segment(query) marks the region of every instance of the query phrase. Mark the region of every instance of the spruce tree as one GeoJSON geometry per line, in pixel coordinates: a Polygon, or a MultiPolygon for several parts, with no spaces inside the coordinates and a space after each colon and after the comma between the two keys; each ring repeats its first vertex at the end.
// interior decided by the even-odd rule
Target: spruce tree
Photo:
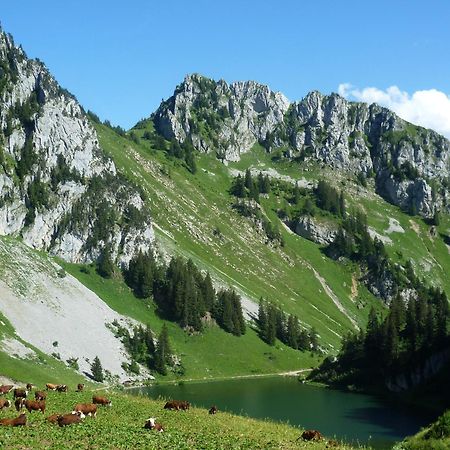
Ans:
{"type": "Polygon", "coordinates": [[[104,377],[103,370],[100,360],[98,356],[97,355],[94,359],[93,363],[91,365],[91,373],[94,380],[98,382],[102,382],[104,381],[104,377]]]}
{"type": "Polygon", "coordinates": [[[246,196],[244,180],[240,174],[238,174],[238,175],[234,180],[234,182],[231,189],[231,194],[232,194],[237,197],[242,198],[246,196]]]}
{"type": "Polygon", "coordinates": [[[245,173],[244,182],[244,186],[250,191],[254,185],[254,184],[250,170],[251,169],[247,169],[245,173]]]}
{"type": "Polygon", "coordinates": [[[168,330],[166,324],[164,324],[158,338],[157,346],[155,354],[155,368],[160,374],[165,375],[167,374],[167,369],[166,365],[170,363],[171,359],[171,350],[169,341],[168,330]]]}
{"type": "Polygon", "coordinates": [[[103,250],[100,256],[97,266],[97,271],[102,277],[107,278],[111,278],[114,272],[114,264],[112,260],[111,253],[112,253],[110,245],[106,245],[103,250]]]}

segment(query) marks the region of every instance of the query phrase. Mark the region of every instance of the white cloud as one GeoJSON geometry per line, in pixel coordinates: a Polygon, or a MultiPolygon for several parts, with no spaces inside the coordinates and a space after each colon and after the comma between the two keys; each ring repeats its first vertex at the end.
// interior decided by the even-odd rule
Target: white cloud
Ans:
{"type": "Polygon", "coordinates": [[[377,103],[390,109],[397,113],[402,118],[413,123],[427,128],[431,128],[442,134],[450,139],[450,97],[444,93],[435,89],[417,91],[412,94],[402,91],[396,86],[392,86],[384,90],[379,89],[375,87],[368,87],[361,89],[355,87],[348,83],[339,84],[338,93],[342,96],[352,100],[362,101],[368,103],[377,103]]]}

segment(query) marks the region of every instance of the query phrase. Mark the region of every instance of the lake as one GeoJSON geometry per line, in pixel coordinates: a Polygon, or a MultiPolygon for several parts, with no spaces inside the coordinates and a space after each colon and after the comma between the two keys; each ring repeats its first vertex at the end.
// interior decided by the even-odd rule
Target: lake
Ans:
{"type": "Polygon", "coordinates": [[[156,398],[161,397],[169,399],[187,400],[196,406],[207,408],[214,404],[221,410],[256,418],[269,418],[276,421],[282,421],[308,429],[316,429],[329,438],[337,438],[353,444],[369,444],[378,449],[391,448],[393,443],[417,432],[421,426],[425,425],[435,418],[418,410],[396,404],[368,395],[328,389],[300,383],[295,377],[273,377],[269,378],[253,378],[211,382],[187,383],[180,385],[166,384],[134,389],[130,392],[156,398]]]}

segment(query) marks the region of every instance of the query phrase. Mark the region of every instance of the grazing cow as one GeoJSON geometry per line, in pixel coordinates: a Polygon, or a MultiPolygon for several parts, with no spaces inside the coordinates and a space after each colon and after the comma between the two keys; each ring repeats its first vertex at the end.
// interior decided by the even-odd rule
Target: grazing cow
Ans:
{"type": "Polygon", "coordinates": [[[58,425],[61,427],[69,425],[76,424],[80,423],[84,417],[85,417],[83,413],[79,411],[79,412],[75,413],[60,415],[57,418],[58,425]]]}
{"type": "Polygon", "coordinates": [[[72,414],[76,414],[76,413],[80,412],[85,416],[89,415],[92,417],[96,417],[97,409],[97,405],[92,403],[78,403],[80,404],[76,404],[72,412],[72,414]]]}
{"type": "Polygon", "coordinates": [[[46,407],[46,403],[45,400],[38,401],[32,400],[24,400],[23,404],[30,414],[33,411],[41,411],[44,415],[46,407]]]}
{"type": "Polygon", "coordinates": [[[13,426],[13,427],[26,425],[27,418],[26,417],[26,413],[22,413],[17,417],[13,419],[9,419],[5,418],[6,419],[0,419],[0,426],[13,426]]]}
{"type": "Polygon", "coordinates": [[[93,396],[92,401],[95,404],[97,404],[105,406],[112,406],[112,401],[102,396],[93,396]]]}
{"type": "Polygon", "coordinates": [[[1,385],[0,388],[0,395],[3,395],[8,393],[12,390],[14,386],[12,385],[1,385]]]}
{"type": "Polygon", "coordinates": [[[13,393],[14,399],[19,398],[26,398],[28,394],[28,392],[26,389],[20,388],[15,388],[14,391],[14,395],[13,393]]]}
{"type": "Polygon", "coordinates": [[[81,392],[85,389],[84,388],[85,385],[81,383],[80,382],[77,386],[77,388],[76,392],[81,392]]]}
{"type": "Polygon", "coordinates": [[[56,391],[59,385],[57,384],[48,383],[46,384],[46,388],[47,392],[49,390],[56,391]]]}
{"type": "Polygon", "coordinates": [[[26,399],[22,398],[17,398],[14,403],[16,410],[19,411],[22,409],[24,400],[26,399]]]}
{"type": "Polygon", "coordinates": [[[0,410],[4,410],[2,409],[7,408],[11,407],[11,402],[12,401],[1,398],[0,399],[0,410]]]}
{"type": "Polygon", "coordinates": [[[167,402],[164,407],[164,409],[177,410],[188,410],[190,406],[190,403],[187,401],[181,401],[174,400],[167,402]]]}
{"type": "Polygon", "coordinates": [[[35,394],[35,400],[46,400],[47,394],[46,392],[42,391],[36,391],[35,394]]]}
{"type": "Polygon", "coordinates": [[[164,430],[163,424],[157,423],[155,418],[148,418],[144,425],[145,430],[146,429],[154,430],[152,429],[154,429],[159,432],[163,432],[164,430]]]}
{"type": "Polygon", "coordinates": [[[301,438],[306,441],[320,441],[322,438],[322,436],[320,432],[316,430],[305,430],[302,434],[297,440],[301,438]]]}
{"type": "Polygon", "coordinates": [[[68,392],[68,388],[67,385],[63,384],[59,385],[58,385],[56,389],[59,392],[68,392]]]}
{"type": "Polygon", "coordinates": [[[58,423],[58,418],[63,415],[61,414],[54,414],[47,417],[46,420],[51,423],[58,423]]]}
{"type": "Polygon", "coordinates": [[[32,390],[34,386],[30,383],[29,382],[26,386],[26,388],[29,392],[30,391],[32,390]]]}
{"type": "Polygon", "coordinates": [[[209,414],[216,414],[218,412],[218,408],[214,405],[209,409],[209,414]]]}

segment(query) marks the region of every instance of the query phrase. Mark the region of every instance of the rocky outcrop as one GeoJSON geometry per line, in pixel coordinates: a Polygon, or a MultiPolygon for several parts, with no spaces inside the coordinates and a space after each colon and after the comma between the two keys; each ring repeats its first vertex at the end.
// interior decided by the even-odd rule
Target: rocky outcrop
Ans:
{"type": "Polygon", "coordinates": [[[337,231],[336,225],[332,223],[320,222],[313,217],[308,215],[300,216],[292,225],[292,226],[295,233],[313,242],[324,245],[328,245],[332,243],[336,237],[337,231]]]}
{"type": "Polygon", "coordinates": [[[12,38],[0,31],[0,234],[21,235],[26,243],[35,248],[44,249],[71,262],[92,262],[107,248],[114,258],[125,264],[138,249],[148,250],[153,240],[153,232],[149,215],[137,190],[118,175],[114,164],[100,148],[96,133],[83,110],[74,97],[60,87],[41,62],[28,59],[22,49],[14,45],[12,38]],[[132,221],[137,215],[143,220],[132,221]]]}
{"type": "Polygon", "coordinates": [[[263,144],[269,152],[279,152],[281,156],[298,160],[319,162],[359,177],[375,177],[376,191],[387,200],[409,212],[431,218],[435,210],[450,209],[449,177],[450,173],[450,142],[435,132],[411,124],[401,119],[393,112],[377,105],[351,102],[336,94],[325,96],[316,91],[310,93],[301,101],[290,104],[282,94],[272,92],[265,86],[252,82],[242,82],[229,85],[223,81],[216,82],[199,75],[190,75],[176,89],[174,95],[160,105],[154,116],[154,122],[157,130],[168,139],[174,138],[181,142],[190,141],[198,151],[213,152],[222,160],[237,160],[242,153],[249,151],[256,142],[263,144]]]}
{"type": "Polygon", "coordinates": [[[418,365],[407,373],[403,373],[391,378],[385,380],[386,387],[391,391],[398,392],[406,391],[423,384],[429,379],[436,375],[448,362],[450,359],[450,350],[444,350],[429,356],[424,363],[418,365]]]}
{"type": "Polygon", "coordinates": [[[234,83],[229,85],[223,80],[216,82],[196,74],[186,77],[182,84],[178,86],[173,96],[161,104],[154,116],[155,127],[162,135],[168,139],[176,138],[180,143],[189,139],[197,150],[206,152],[213,151],[223,160],[239,160],[241,153],[248,152],[255,143],[266,138],[267,133],[271,132],[277,124],[281,122],[289,106],[289,102],[282,94],[273,92],[268,87],[252,81],[234,83]]]}

